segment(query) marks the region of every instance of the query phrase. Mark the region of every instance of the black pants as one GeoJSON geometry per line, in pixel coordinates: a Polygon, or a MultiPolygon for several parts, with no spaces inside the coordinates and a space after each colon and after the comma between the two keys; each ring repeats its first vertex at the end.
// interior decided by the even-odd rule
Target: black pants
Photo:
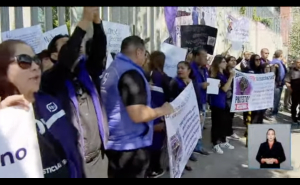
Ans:
{"type": "Polygon", "coordinates": [[[261,110],[257,111],[252,111],[251,118],[251,123],[257,124],[261,124],[263,123],[263,119],[265,111],[266,110],[261,110]]]}
{"type": "Polygon", "coordinates": [[[146,173],[149,166],[150,160],[150,156],[149,151],[146,147],[141,149],[134,150],[128,151],[120,151],[108,150],[106,153],[109,160],[108,171],[108,177],[111,178],[144,178],[146,177],[146,173]]]}
{"type": "MultiPolygon", "coordinates": [[[[293,121],[296,121],[297,119],[297,107],[300,103],[300,92],[298,91],[294,91],[291,93],[292,101],[291,110],[291,114],[293,121]]],[[[299,115],[300,113],[299,111],[298,118],[300,115],[299,115]]]]}
{"type": "Polygon", "coordinates": [[[228,120],[229,113],[224,109],[222,109],[215,107],[211,107],[211,117],[212,121],[211,136],[211,141],[213,145],[215,145],[219,144],[219,142],[223,143],[226,142],[226,136],[228,131],[228,125],[229,125],[227,120],[228,120]]]}
{"type": "Polygon", "coordinates": [[[150,163],[148,171],[148,173],[157,172],[161,170],[162,169],[161,166],[160,162],[161,156],[161,150],[151,150],[150,153],[150,163]]]}
{"type": "Polygon", "coordinates": [[[227,129],[226,136],[232,136],[233,134],[233,121],[235,113],[231,113],[230,110],[230,108],[227,113],[228,113],[228,116],[226,116],[228,120],[227,129]]]}

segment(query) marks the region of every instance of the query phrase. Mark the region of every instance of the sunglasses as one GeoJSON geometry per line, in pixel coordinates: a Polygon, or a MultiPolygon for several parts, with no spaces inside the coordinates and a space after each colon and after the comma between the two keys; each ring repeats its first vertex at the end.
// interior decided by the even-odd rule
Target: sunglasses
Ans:
{"type": "Polygon", "coordinates": [[[18,63],[19,67],[23,69],[27,69],[31,68],[33,62],[37,64],[39,66],[41,66],[41,60],[37,57],[39,56],[34,55],[36,56],[32,57],[26,54],[20,54],[22,55],[15,56],[16,60],[18,63]]]}

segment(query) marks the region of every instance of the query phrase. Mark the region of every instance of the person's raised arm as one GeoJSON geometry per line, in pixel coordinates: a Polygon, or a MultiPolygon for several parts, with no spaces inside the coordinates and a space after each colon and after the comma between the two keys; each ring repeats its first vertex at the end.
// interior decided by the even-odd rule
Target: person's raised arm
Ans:
{"type": "Polygon", "coordinates": [[[106,58],[107,43],[107,39],[103,28],[102,20],[100,18],[99,11],[99,7],[98,9],[94,15],[93,24],[93,31],[94,31],[90,49],[91,49],[88,58],[86,65],[88,71],[90,75],[95,77],[96,76],[98,77],[105,68],[105,63],[107,62],[103,60],[106,58]]]}
{"type": "Polygon", "coordinates": [[[146,89],[146,85],[144,80],[138,72],[133,70],[134,71],[129,71],[123,74],[120,79],[118,87],[124,105],[129,115],[133,122],[138,123],[145,123],[150,121],[168,114],[172,113],[173,109],[169,103],[166,103],[161,107],[153,109],[147,105],[147,99],[148,95],[146,89]]]}
{"type": "Polygon", "coordinates": [[[224,86],[220,88],[225,92],[227,92],[230,88],[233,81],[235,75],[235,71],[232,70],[230,74],[229,78],[224,86]]]}
{"type": "Polygon", "coordinates": [[[83,9],[83,13],[81,21],[78,23],[73,33],[65,45],[60,49],[58,57],[59,64],[62,65],[71,71],[71,70],[74,66],[75,62],[77,61],[80,54],[81,45],[86,32],[94,18],[94,15],[97,9],[97,7],[84,7],[83,9]]]}

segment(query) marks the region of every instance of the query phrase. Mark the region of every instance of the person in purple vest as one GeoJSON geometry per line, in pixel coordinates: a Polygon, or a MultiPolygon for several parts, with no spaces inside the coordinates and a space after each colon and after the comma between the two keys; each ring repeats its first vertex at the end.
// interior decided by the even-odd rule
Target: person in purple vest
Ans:
{"type": "MultiPolygon", "coordinates": [[[[195,49],[191,52],[193,53],[194,61],[191,62],[191,68],[193,72],[195,80],[198,82],[199,86],[198,85],[198,90],[200,95],[199,104],[202,116],[203,116],[202,127],[205,128],[204,125],[206,117],[207,97],[207,95],[206,90],[209,84],[210,83],[207,83],[208,74],[207,61],[207,52],[203,49],[195,49]]],[[[202,140],[200,139],[194,151],[194,152],[199,153],[203,155],[209,155],[209,153],[203,148],[202,144],[202,140]]]]}
{"type": "Polygon", "coordinates": [[[81,152],[84,163],[85,174],[87,178],[107,178],[107,172],[108,160],[105,154],[105,148],[104,144],[107,137],[106,133],[107,127],[105,114],[102,109],[99,95],[100,91],[100,82],[99,77],[105,68],[106,47],[107,43],[106,36],[103,29],[102,21],[99,15],[99,7],[84,7],[83,12],[82,19],[78,24],[71,37],[64,35],[56,35],[49,44],[48,49],[51,59],[55,64],[51,69],[42,74],[42,90],[47,93],[60,99],[68,118],[79,131],[78,138],[78,146],[81,152]],[[93,25],[94,34],[91,43],[91,47],[87,51],[89,55],[84,55],[81,51],[84,45],[83,38],[85,37],[90,25],[93,25]]]}
{"type": "Polygon", "coordinates": [[[275,50],[274,56],[275,58],[270,63],[276,67],[275,77],[275,81],[274,100],[274,104],[271,118],[275,119],[275,121],[278,114],[280,106],[281,95],[282,93],[283,87],[285,84],[285,78],[287,73],[287,69],[282,60],[283,60],[283,51],[281,50],[277,50],[276,52],[275,50]]]}
{"type": "Polygon", "coordinates": [[[28,104],[29,102],[33,104],[38,133],[37,133],[41,156],[43,170],[45,178],[80,178],[84,177],[82,159],[79,151],[77,147],[77,130],[68,120],[64,111],[57,100],[39,90],[41,79],[41,62],[34,52],[32,48],[24,42],[19,40],[8,40],[0,44],[0,95],[4,100],[0,104],[0,109],[10,106],[21,104],[23,108],[28,109],[28,104]],[[16,96],[13,95],[21,95],[24,97],[16,96]]]}
{"type": "MultiPolygon", "coordinates": [[[[172,78],[168,76],[163,71],[165,60],[165,54],[160,51],[155,51],[150,54],[149,60],[150,59],[148,72],[149,80],[148,80],[151,85],[151,90],[152,108],[156,108],[162,106],[166,102],[170,102],[170,94],[169,83],[172,78]]],[[[153,142],[149,149],[150,149],[151,157],[149,169],[149,173],[148,177],[153,178],[157,178],[163,175],[165,172],[161,165],[161,156],[163,144],[166,139],[166,134],[164,117],[161,117],[154,120],[154,129],[153,142]]]]}
{"type": "Polygon", "coordinates": [[[109,160],[108,174],[109,178],[145,178],[149,165],[150,159],[148,146],[152,145],[153,133],[153,120],[169,114],[174,111],[172,107],[169,103],[164,103],[161,107],[151,108],[152,104],[151,91],[150,86],[144,74],[142,67],[146,59],[146,51],[144,42],[139,36],[129,36],[122,41],[121,48],[121,52],[117,54],[115,59],[108,68],[104,72],[101,82],[101,98],[108,116],[109,136],[106,145],[106,153],[109,160]]]}
{"type": "Polygon", "coordinates": [[[230,88],[234,77],[236,73],[232,70],[228,79],[224,73],[226,69],[227,64],[225,58],[221,55],[217,55],[214,59],[211,66],[210,70],[210,77],[212,78],[219,79],[221,83],[219,93],[218,95],[210,95],[210,100],[211,116],[212,122],[211,135],[211,139],[213,146],[214,151],[219,154],[223,154],[222,148],[231,149],[235,149],[226,139],[228,128],[231,126],[228,121],[228,116],[230,116],[226,110],[226,93],[230,88]]]}

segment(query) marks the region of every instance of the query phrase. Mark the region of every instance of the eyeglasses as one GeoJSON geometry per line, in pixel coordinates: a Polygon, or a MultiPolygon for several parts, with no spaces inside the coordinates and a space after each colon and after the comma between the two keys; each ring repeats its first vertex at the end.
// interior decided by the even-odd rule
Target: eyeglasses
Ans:
{"type": "Polygon", "coordinates": [[[16,60],[18,63],[19,67],[23,69],[27,69],[31,68],[32,64],[32,62],[36,63],[39,67],[41,64],[41,62],[39,58],[37,57],[39,56],[36,56],[32,57],[26,54],[20,54],[22,55],[15,56],[16,60]]]}

